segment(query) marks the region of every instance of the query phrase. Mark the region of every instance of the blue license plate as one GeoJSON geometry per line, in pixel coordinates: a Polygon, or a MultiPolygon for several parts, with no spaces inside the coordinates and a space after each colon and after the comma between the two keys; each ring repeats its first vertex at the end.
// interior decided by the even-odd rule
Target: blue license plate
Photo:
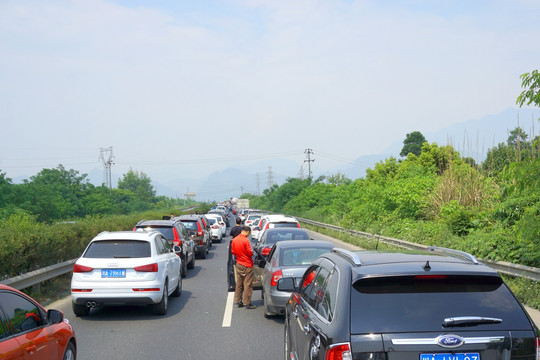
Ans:
{"type": "Polygon", "coordinates": [[[421,354],[420,356],[420,360],[480,360],[480,358],[479,353],[438,353],[436,354],[421,354]]]}
{"type": "Polygon", "coordinates": [[[102,269],[101,272],[101,277],[104,278],[125,278],[126,276],[126,269],[102,269]]]}

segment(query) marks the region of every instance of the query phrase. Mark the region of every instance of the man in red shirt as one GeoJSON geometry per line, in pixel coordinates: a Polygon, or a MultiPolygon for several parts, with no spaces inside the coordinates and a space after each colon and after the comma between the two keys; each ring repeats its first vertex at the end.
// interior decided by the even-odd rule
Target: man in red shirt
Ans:
{"type": "Polygon", "coordinates": [[[247,309],[253,309],[257,307],[251,304],[251,300],[253,288],[252,284],[253,280],[253,254],[248,236],[250,235],[252,229],[248,226],[244,226],[240,234],[232,240],[231,247],[231,253],[236,256],[236,263],[235,268],[236,272],[235,303],[240,307],[246,306],[247,309]]]}

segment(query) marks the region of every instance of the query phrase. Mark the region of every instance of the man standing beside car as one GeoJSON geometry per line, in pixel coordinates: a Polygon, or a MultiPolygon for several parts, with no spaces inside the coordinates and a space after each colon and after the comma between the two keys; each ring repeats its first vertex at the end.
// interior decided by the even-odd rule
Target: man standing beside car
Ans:
{"type": "Polygon", "coordinates": [[[240,235],[234,238],[231,243],[231,253],[236,256],[236,263],[235,267],[236,271],[236,275],[235,300],[234,300],[238,307],[246,306],[247,309],[253,309],[257,307],[251,304],[251,300],[253,289],[252,282],[253,284],[253,254],[248,236],[250,235],[252,229],[248,226],[244,226],[241,231],[240,235]]]}

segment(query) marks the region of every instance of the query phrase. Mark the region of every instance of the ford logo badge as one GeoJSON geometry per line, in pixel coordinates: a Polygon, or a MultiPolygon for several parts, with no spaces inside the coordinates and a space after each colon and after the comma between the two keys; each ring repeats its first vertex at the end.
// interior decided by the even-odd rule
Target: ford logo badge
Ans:
{"type": "Polygon", "coordinates": [[[464,344],[464,340],[462,337],[455,335],[442,335],[437,338],[437,343],[441,346],[447,348],[455,348],[460,346],[464,344]]]}

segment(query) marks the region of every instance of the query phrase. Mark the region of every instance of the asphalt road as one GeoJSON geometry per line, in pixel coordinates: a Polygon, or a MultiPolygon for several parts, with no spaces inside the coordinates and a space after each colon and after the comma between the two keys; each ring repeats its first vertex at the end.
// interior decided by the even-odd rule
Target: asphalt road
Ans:
{"type": "Polygon", "coordinates": [[[63,311],[75,329],[78,343],[78,360],[125,359],[133,360],[164,359],[278,359],[283,358],[283,317],[268,319],[264,318],[260,291],[254,291],[252,303],[259,307],[251,310],[233,307],[232,298],[227,291],[226,272],[228,237],[223,242],[214,244],[206,259],[197,259],[195,269],[188,271],[187,277],[183,281],[183,292],[179,298],[170,297],[168,314],[164,316],[153,315],[150,308],[138,307],[110,307],[93,309],[88,317],[75,317],[71,308],[71,297],[66,298],[49,306],[63,311]]]}

